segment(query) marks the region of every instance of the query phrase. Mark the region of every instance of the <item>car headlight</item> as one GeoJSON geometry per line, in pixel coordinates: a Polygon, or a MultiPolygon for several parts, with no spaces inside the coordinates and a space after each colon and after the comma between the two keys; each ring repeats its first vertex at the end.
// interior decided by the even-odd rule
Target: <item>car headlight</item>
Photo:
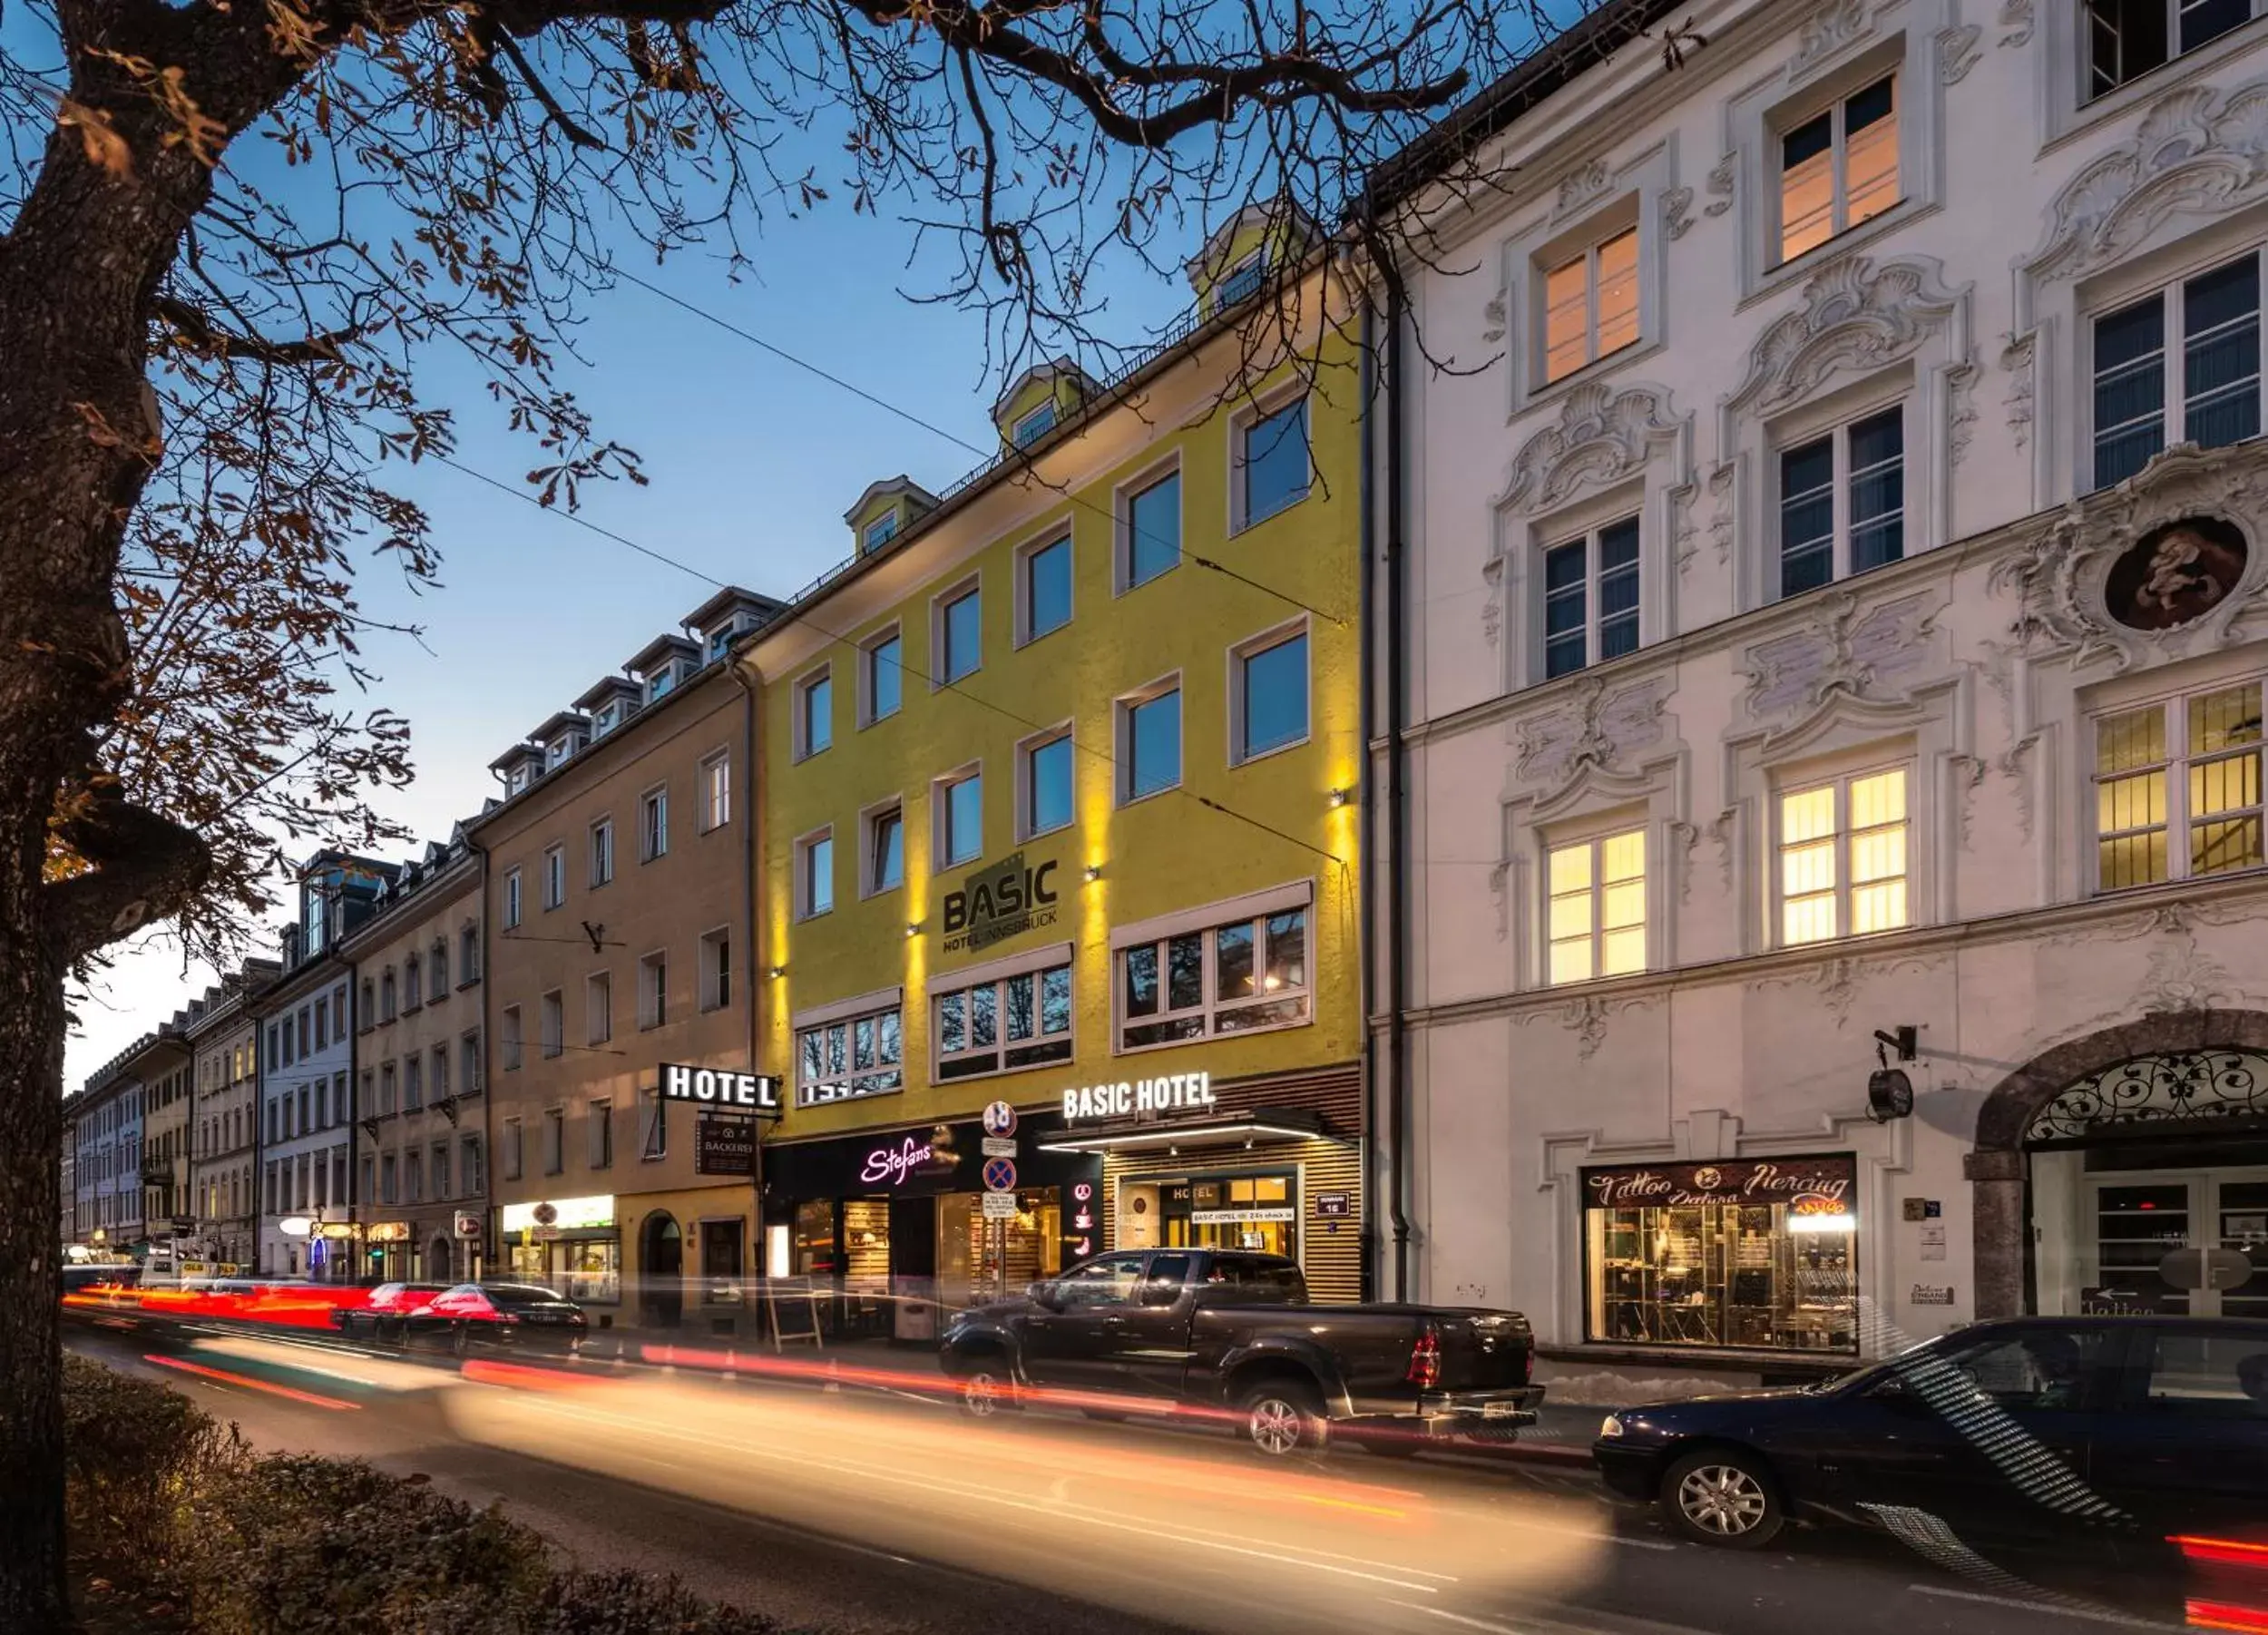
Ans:
{"type": "Polygon", "coordinates": [[[1603,1421],[1598,1434],[1601,1439],[1621,1437],[1624,1434],[1624,1426],[1622,1421],[1616,1415],[1607,1415],[1603,1421]]]}

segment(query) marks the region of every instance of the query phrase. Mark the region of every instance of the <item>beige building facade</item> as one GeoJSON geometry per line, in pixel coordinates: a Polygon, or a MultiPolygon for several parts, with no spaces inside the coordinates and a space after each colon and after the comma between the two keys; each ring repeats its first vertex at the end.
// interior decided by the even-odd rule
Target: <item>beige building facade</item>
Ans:
{"type": "Polygon", "coordinates": [[[378,896],[371,915],[340,945],[355,974],[357,1199],[362,1228],[363,1277],[453,1283],[482,1274],[486,1178],[480,857],[459,834],[401,869],[378,896]]]}
{"type": "Polygon", "coordinates": [[[258,1232],[257,1183],[259,1030],[246,1005],[249,993],[279,974],[275,961],[254,961],[194,1006],[187,1035],[192,1052],[193,1097],[190,1108],[190,1213],[196,1222],[185,1266],[199,1266],[224,1275],[250,1268],[257,1259],[258,1232]]]}
{"type": "Polygon", "coordinates": [[[506,798],[465,831],[485,860],[484,913],[490,967],[483,989],[490,1069],[491,1234],[497,1274],[546,1283],[586,1306],[596,1326],[689,1327],[731,1334],[755,1321],[742,1285],[754,1272],[757,1216],[751,1152],[695,1150],[701,1131],[725,1131],[660,1095],[664,1063],[747,1072],[753,1063],[750,970],[754,807],[748,797],[756,723],[752,692],[725,659],[778,604],[729,589],[687,616],[685,631],[662,636],[494,763],[506,798]]]}

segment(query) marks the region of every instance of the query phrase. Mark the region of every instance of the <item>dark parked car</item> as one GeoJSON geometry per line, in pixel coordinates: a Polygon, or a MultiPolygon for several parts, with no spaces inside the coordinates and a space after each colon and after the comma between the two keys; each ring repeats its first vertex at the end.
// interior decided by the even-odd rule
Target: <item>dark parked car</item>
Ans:
{"type": "Polygon", "coordinates": [[[579,1350],[586,1331],[586,1317],[579,1306],[555,1291],[541,1286],[501,1283],[467,1284],[451,1287],[400,1317],[408,1341],[443,1342],[462,1356],[484,1346],[568,1354],[579,1350]]]}
{"type": "Polygon", "coordinates": [[[435,1297],[448,1291],[451,1286],[436,1282],[391,1282],[372,1287],[365,1306],[342,1305],[331,1310],[331,1323],[347,1338],[367,1338],[376,1343],[406,1344],[408,1317],[430,1304],[435,1297]]]}
{"type": "Polygon", "coordinates": [[[944,1370],[959,1382],[964,1405],[977,1415],[1051,1397],[1107,1418],[1157,1404],[1227,1409],[1254,1445],[1273,1455],[1321,1447],[1334,1426],[1382,1452],[1413,1452],[1428,1439],[1468,1430],[1508,1440],[1534,1419],[1542,1391],[1530,1384],[1534,1349],[1529,1324],[1517,1313],[1394,1305],[1311,1306],[1298,1265],[1281,1257],[1192,1248],[1114,1252],[1088,1261],[1013,1301],[959,1313],[940,1339],[944,1370]]]}
{"type": "Polygon", "coordinates": [[[2083,1552],[2106,1560],[2157,1561],[2181,1537],[2268,1542],[2268,1320],[2165,1317],[2016,1318],[1972,1325],[1839,1379],[1799,1389],[1754,1392],[1628,1410],[1608,1417],[1592,1451],[1607,1484],[1622,1495],[1656,1502],[1676,1529],[1703,1542],[1749,1548],[1768,1542],[1790,1518],[1851,1522],[1882,1528],[1928,1552],[2083,1552]]]}

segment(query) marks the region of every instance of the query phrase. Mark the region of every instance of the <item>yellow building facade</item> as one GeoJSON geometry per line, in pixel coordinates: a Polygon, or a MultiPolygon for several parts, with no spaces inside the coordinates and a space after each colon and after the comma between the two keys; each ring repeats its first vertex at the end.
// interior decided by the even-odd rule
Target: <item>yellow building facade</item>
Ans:
{"type": "Polygon", "coordinates": [[[1196,329],[1106,389],[1067,362],[1029,371],[995,406],[1002,456],[940,500],[903,477],[875,484],[846,514],[856,554],[761,633],[743,654],[762,678],[760,1070],[782,1078],[786,1116],[765,1138],[766,1270],[833,1291],[842,1324],[921,1339],[946,1309],[1114,1248],[1248,1247],[1298,1256],[1319,1298],[1358,1298],[1364,1281],[1362,1031],[1358,939],[1362,502],[1359,338],[1323,270],[1269,285],[1265,230],[1238,222],[1200,258],[1196,329]]]}

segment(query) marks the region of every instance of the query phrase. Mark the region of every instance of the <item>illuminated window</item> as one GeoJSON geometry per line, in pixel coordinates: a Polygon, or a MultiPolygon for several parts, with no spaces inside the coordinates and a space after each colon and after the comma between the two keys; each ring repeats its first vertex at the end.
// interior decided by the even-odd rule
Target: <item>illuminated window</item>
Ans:
{"type": "Polygon", "coordinates": [[[2263,866],[2262,683],[2254,681],[2104,717],[2095,723],[2098,889],[2110,890],[2263,866]]]}
{"type": "Polygon", "coordinates": [[[1551,848],[1548,854],[1548,927],[1549,982],[1555,985],[1638,973],[1647,969],[1645,830],[1633,829],[1551,848]]]}
{"type": "Polygon", "coordinates": [[[1637,230],[1628,228],[1547,269],[1544,275],[1546,380],[1553,382],[1638,339],[1637,230]]]}
{"type": "Polygon", "coordinates": [[[1909,855],[1907,771],[1901,768],[1843,778],[1783,793],[1779,800],[1779,854],[1783,943],[1795,945],[1897,929],[1910,924],[1908,895],[1909,855]]]}
{"type": "Polygon", "coordinates": [[[1900,201],[1896,79],[1893,74],[1873,83],[1785,132],[1782,137],[1780,206],[1781,260],[1791,260],[1892,207],[1900,201]]]}

